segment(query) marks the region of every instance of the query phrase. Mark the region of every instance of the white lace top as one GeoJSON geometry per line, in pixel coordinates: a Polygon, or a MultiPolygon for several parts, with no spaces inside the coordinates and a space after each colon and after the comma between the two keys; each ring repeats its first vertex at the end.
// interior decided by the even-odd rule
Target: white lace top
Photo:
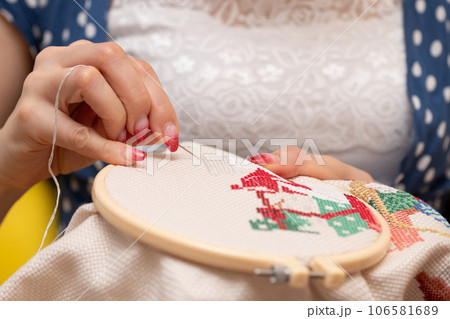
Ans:
{"type": "MultiPolygon", "coordinates": [[[[390,183],[409,145],[411,136],[411,112],[406,93],[406,69],[401,0],[380,0],[360,18],[361,14],[372,4],[373,0],[162,0],[157,1],[115,0],[108,16],[110,34],[128,53],[149,62],[156,71],[178,114],[181,140],[197,138],[219,138],[236,139],[236,152],[244,157],[249,153],[242,139],[248,139],[254,145],[261,139],[267,139],[258,152],[268,152],[277,149],[279,145],[270,145],[270,138],[296,138],[298,146],[305,146],[304,139],[313,139],[320,153],[334,156],[371,173],[379,182],[390,183]]],[[[224,148],[229,149],[229,141],[225,139],[224,148]]]]}

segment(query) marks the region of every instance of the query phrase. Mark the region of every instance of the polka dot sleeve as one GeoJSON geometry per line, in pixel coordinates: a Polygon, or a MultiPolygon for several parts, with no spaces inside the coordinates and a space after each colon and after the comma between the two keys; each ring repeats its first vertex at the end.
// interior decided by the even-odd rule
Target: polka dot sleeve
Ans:
{"type": "MultiPolygon", "coordinates": [[[[399,173],[395,181],[395,186],[405,190],[429,202],[442,212],[448,209],[450,189],[450,159],[449,150],[450,136],[449,131],[450,109],[450,0],[435,0],[431,1],[419,0],[409,0],[403,1],[404,13],[404,26],[408,68],[407,81],[408,91],[413,111],[413,118],[414,134],[409,153],[402,162],[399,173]]],[[[448,210],[446,214],[448,219],[448,210]]]]}
{"type": "Polygon", "coordinates": [[[30,1],[10,0],[2,0],[0,3],[0,13],[6,20],[15,25],[22,34],[26,40],[30,48],[35,48],[32,50],[35,55],[36,48],[39,44],[37,30],[38,23],[39,19],[36,11],[33,11],[26,3],[30,1]]]}
{"type": "Polygon", "coordinates": [[[23,35],[28,43],[33,56],[35,56],[39,51],[48,46],[58,46],[67,45],[74,41],[81,39],[86,39],[95,42],[107,41],[107,34],[103,31],[106,27],[106,15],[109,4],[109,0],[26,0],[2,0],[0,3],[0,12],[7,20],[15,25],[23,35]]]}

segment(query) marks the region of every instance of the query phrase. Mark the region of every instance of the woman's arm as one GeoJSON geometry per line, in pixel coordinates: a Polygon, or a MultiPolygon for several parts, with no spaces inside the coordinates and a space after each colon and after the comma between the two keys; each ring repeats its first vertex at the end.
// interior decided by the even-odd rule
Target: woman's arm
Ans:
{"type": "MultiPolygon", "coordinates": [[[[28,49],[27,43],[18,30],[2,16],[0,14],[0,44],[2,48],[0,52],[0,129],[4,124],[13,110],[21,94],[23,83],[26,77],[32,71],[32,59],[28,49]]],[[[11,188],[5,188],[0,185],[0,223],[8,210],[12,205],[25,191],[25,189],[11,188]]]]}
{"type": "Polygon", "coordinates": [[[13,110],[21,94],[23,82],[32,69],[32,59],[28,49],[27,43],[18,30],[2,16],[0,14],[0,44],[1,48],[0,53],[0,127],[2,127],[13,110]]]}

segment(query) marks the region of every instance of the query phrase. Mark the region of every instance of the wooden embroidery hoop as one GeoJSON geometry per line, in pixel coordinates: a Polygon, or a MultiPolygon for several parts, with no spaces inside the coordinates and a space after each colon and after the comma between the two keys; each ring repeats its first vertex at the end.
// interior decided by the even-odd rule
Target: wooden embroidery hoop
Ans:
{"type": "MultiPolygon", "coordinates": [[[[99,172],[93,183],[92,196],[95,207],[104,218],[115,227],[124,233],[152,247],[174,256],[194,262],[222,269],[257,275],[268,276],[271,282],[286,283],[295,288],[303,288],[307,286],[310,279],[318,279],[327,288],[336,288],[345,281],[347,274],[363,270],[378,263],[385,255],[390,243],[390,233],[388,224],[380,214],[370,206],[361,201],[364,205],[370,209],[374,217],[381,226],[380,236],[370,245],[360,250],[333,255],[319,255],[313,258],[309,268],[296,258],[292,256],[243,251],[233,248],[219,246],[195,239],[170,231],[144,220],[118,204],[108,191],[104,180],[115,166],[109,165],[99,172]]],[[[348,194],[347,190],[342,192],[348,194]]]]}

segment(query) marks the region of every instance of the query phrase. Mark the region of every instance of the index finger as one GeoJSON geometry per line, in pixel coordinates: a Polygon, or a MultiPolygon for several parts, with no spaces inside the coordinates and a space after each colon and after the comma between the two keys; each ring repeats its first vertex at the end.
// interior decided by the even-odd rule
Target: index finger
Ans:
{"type": "Polygon", "coordinates": [[[113,89],[125,107],[127,115],[127,120],[126,127],[129,133],[133,134],[149,127],[148,115],[151,108],[151,100],[143,80],[134,67],[128,56],[120,46],[111,42],[106,43],[94,44],[82,44],[65,48],[69,51],[62,57],[61,63],[66,67],[81,64],[90,65],[96,67],[102,74],[113,89]]]}

